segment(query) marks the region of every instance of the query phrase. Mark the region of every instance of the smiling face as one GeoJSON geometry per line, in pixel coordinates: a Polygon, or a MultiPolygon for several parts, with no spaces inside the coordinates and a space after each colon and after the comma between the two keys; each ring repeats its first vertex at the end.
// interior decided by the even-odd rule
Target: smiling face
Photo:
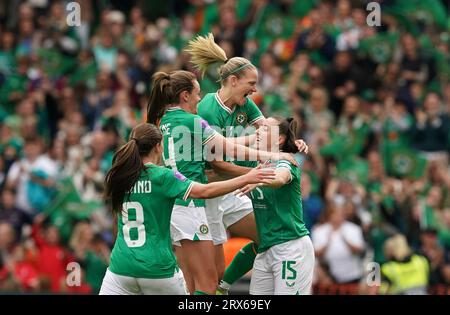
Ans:
{"type": "Polygon", "coordinates": [[[283,141],[283,136],[280,136],[279,128],[279,124],[278,120],[270,117],[270,118],[265,119],[264,124],[259,128],[257,140],[257,148],[261,150],[275,152],[279,151],[279,148],[283,141]]]}
{"type": "Polygon", "coordinates": [[[192,91],[185,90],[180,93],[179,105],[187,111],[193,114],[197,114],[197,106],[199,102],[201,99],[201,93],[200,86],[197,80],[193,80],[192,82],[193,86],[192,91]]]}
{"type": "Polygon", "coordinates": [[[246,102],[246,98],[257,91],[256,85],[258,81],[258,74],[256,68],[248,68],[240,78],[238,78],[235,76],[230,76],[230,82],[232,98],[234,103],[242,107],[246,102]]]}

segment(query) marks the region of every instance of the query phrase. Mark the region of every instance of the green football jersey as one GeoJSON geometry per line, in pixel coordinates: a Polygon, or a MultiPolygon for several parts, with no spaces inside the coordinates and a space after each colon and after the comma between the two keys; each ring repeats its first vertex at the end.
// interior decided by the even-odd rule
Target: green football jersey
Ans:
{"type": "MultiPolygon", "coordinates": [[[[187,112],[179,107],[173,107],[168,109],[162,118],[160,124],[160,128],[163,134],[164,148],[163,158],[166,166],[178,171],[191,180],[203,183],[207,183],[207,178],[205,174],[205,161],[203,153],[205,145],[213,138],[216,133],[208,124],[206,121],[199,116],[187,112]]],[[[192,200],[197,207],[205,206],[205,201],[201,199],[189,199],[185,200],[177,199],[175,204],[185,206],[187,206],[192,200]]]]}
{"type": "MultiPolygon", "coordinates": [[[[236,105],[233,110],[227,107],[222,101],[217,93],[209,93],[199,102],[197,110],[198,110],[198,115],[205,119],[213,129],[220,130],[225,137],[237,137],[245,135],[244,131],[246,127],[251,126],[260,120],[265,118],[255,103],[250,99],[248,97],[246,103],[242,106],[236,105]]],[[[250,167],[252,166],[252,162],[235,160],[234,163],[238,165],[250,167]]]]}
{"type": "Polygon", "coordinates": [[[275,245],[299,238],[309,234],[303,218],[303,213],[300,186],[300,173],[299,169],[286,160],[277,161],[276,168],[287,168],[291,174],[291,181],[279,188],[261,187],[257,187],[249,194],[252,201],[254,212],[260,243],[258,251],[263,252],[275,245]]]}
{"type": "Polygon", "coordinates": [[[116,274],[130,277],[155,279],[172,277],[177,267],[176,259],[173,253],[170,232],[170,225],[171,215],[175,199],[180,198],[186,199],[194,183],[178,172],[151,164],[146,164],[147,170],[142,172],[134,186],[124,200],[122,213],[118,220],[118,235],[111,256],[109,270],[116,274]]]}

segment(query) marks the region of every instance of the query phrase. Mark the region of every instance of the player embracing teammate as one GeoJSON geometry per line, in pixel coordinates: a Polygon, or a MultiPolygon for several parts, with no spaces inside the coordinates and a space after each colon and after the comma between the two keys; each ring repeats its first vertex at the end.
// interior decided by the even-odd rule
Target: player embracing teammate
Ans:
{"type": "Polygon", "coordinates": [[[180,283],[184,284],[183,277],[173,256],[168,255],[168,247],[154,251],[152,247],[162,240],[166,247],[172,241],[179,265],[185,275],[189,292],[196,294],[215,294],[218,280],[222,279],[218,292],[226,292],[232,283],[255,267],[251,294],[309,294],[311,285],[314,256],[302,215],[298,164],[290,153],[309,150],[304,142],[294,138],[290,120],[286,129],[286,121],[265,118],[248,96],[255,91],[258,75],[256,67],[245,58],[235,57],[228,60],[224,52],[210,35],[190,42],[188,49],[194,64],[203,72],[214,63],[222,63],[218,70],[222,89],[206,95],[200,102],[200,87],[194,75],[188,71],[160,72],[154,75],[148,110],[148,126],[158,125],[163,134],[153,133],[154,143],[145,153],[152,153],[151,164],[146,165],[141,145],[144,141],[132,136],[127,144],[128,150],[118,150],[112,168],[107,177],[107,194],[112,200],[114,210],[118,217],[119,236],[112,254],[111,264],[102,287],[101,294],[183,294],[180,283]],[[171,193],[170,184],[166,187],[164,181],[145,177],[149,166],[158,163],[157,154],[162,154],[166,166],[180,178],[200,183],[191,187],[214,187],[205,193],[181,185],[177,191],[171,193]],[[226,272],[222,245],[227,241],[227,229],[235,236],[250,238],[253,242],[241,249],[226,272]],[[205,147],[216,154],[210,164],[220,177],[236,178],[232,180],[207,184],[206,171],[205,147]],[[125,177],[126,157],[134,159],[134,176],[125,177]],[[134,194],[150,192],[148,186],[137,184],[142,177],[154,183],[153,198],[148,193],[140,196],[134,194]],[[244,184],[258,183],[266,186],[247,185],[241,192],[251,192],[252,198],[231,192],[244,184]],[[249,126],[264,127],[258,135],[245,136],[244,129],[249,126]],[[274,170],[263,172],[257,161],[276,162],[274,170]],[[237,160],[233,164],[216,157],[223,153],[237,160]],[[278,205],[276,196],[279,192],[290,197],[278,205]],[[261,141],[276,144],[267,146],[271,152],[261,150],[261,141]],[[140,209],[134,202],[130,203],[130,196],[139,197],[140,209]],[[169,282],[146,281],[154,278],[169,280],[169,282]],[[271,123],[277,133],[266,132],[271,123]],[[138,261],[146,262],[142,270],[136,265],[138,261]],[[173,284],[178,283],[174,290],[164,288],[173,284]],[[245,147],[258,144],[258,150],[245,147]],[[220,133],[213,130],[210,125],[219,128],[220,133]],[[222,197],[204,201],[214,195],[222,197]],[[166,203],[157,203],[166,197],[166,203]],[[139,165],[137,155],[143,161],[139,165]],[[267,219],[275,224],[267,225],[267,219]],[[252,181],[248,175],[256,176],[252,181]],[[255,192],[261,193],[254,199],[255,192]],[[135,150],[131,155],[130,147],[135,150]],[[278,138],[272,142],[269,138],[278,138]],[[133,247],[142,247],[140,251],[133,247]]]}
{"type": "MultiPolygon", "coordinates": [[[[198,114],[212,126],[219,127],[227,137],[240,137],[245,131],[245,127],[252,126],[256,127],[265,126],[272,120],[267,121],[253,101],[247,97],[255,92],[258,79],[258,73],[256,67],[247,59],[240,57],[235,57],[228,59],[225,53],[214,41],[212,33],[205,37],[200,36],[190,42],[186,50],[191,56],[191,61],[202,74],[211,66],[219,64],[218,72],[221,88],[215,93],[208,93],[200,102],[197,109],[198,114]]],[[[216,263],[219,276],[222,280],[218,292],[226,292],[230,287],[232,283],[244,275],[254,267],[255,256],[269,249],[267,247],[259,248],[262,237],[266,238],[267,233],[262,233],[262,222],[255,219],[253,209],[260,213],[260,209],[254,208],[258,203],[244,195],[230,194],[206,201],[206,212],[216,250],[216,263]],[[249,238],[253,241],[238,252],[229,268],[224,272],[223,244],[227,241],[226,228],[233,234],[231,235],[249,238]]],[[[304,259],[294,255],[286,255],[293,259],[280,261],[280,268],[272,266],[265,271],[271,273],[274,279],[286,277],[286,271],[294,270],[301,278],[296,280],[294,285],[290,282],[291,290],[274,289],[271,294],[309,294],[311,285],[314,260],[314,255],[308,233],[304,225],[301,202],[299,169],[295,163],[288,162],[280,165],[292,168],[292,180],[281,185],[279,181],[268,189],[275,189],[275,194],[290,191],[289,195],[292,199],[292,205],[286,204],[286,208],[273,214],[272,220],[278,216],[283,216],[282,222],[291,220],[300,229],[291,234],[290,225],[275,225],[270,228],[273,234],[281,236],[278,241],[268,242],[273,245],[287,242],[286,235],[290,234],[289,240],[301,238],[305,251],[304,259]],[[310,266],[297,273],[298,264],[306,260],[310,266]],[[278,274],[275,270],[285,270],[283,274],[278,274]]],[[[245,161],[241,158],[233,164],[225,162],[213,164],[213,168],[219,173],[235,176],[245,174],[250,168],[255,166],[255,161],[245,161]]],[[[289,132],[289,152],[307,151],[307,146],[302,140],[295,140],[295,135],[289,132]]],[[[275,145],[270,147],[275,153],[288,147],[275,145]]],[[[256,137],[247,137],[246,145],[251,144],[255,141],[256,137]]],[[[276,140],[283,144],[286,139],[286,134],[276,140]]],[[[276,137],[278,134],[266,133],[263,137],[276,137]]],[[[285,129],[272,127],[280,133],[285,129]]],[[[268,202],[264,197],[260,196],[262,202],[268,202]]],[[[294,275],[290,275],[288,281],[293,279],[294,275]]],[[[253,293],[259,293],[254,288],[253,293]]],[[[296,251],[298,247],[290,250],[296,251]]]]}

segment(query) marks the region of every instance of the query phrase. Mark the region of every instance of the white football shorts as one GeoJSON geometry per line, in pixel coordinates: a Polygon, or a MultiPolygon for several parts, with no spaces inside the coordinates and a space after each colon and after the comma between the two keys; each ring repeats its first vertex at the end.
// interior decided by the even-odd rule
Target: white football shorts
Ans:
{"type": "Polygon", "coordinates": [[[257,255],[254,264],[251,278],[250,289],[250,294],[255,295],[310,295],[311,291],[315,261],[314,249],[309,235],[303,237],[273,246],[266,251],[257,255]]]}

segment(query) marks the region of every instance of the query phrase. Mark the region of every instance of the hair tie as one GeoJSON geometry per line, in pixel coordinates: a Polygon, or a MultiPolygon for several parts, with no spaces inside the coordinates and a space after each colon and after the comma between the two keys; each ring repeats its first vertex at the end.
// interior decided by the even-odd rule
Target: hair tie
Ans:
{"type": "Polygon", "coordinates": [[[224,62],[225,65],[229,60],[230,59],[226,59],[224,62]]]}
{"type": "Polygon", "coordinates": [[[139,145],[138,139],[137,139],[133,137],[131,138],[130,139],[130,140],[134,140],[138,146],[138,143],[139,145]]]}

